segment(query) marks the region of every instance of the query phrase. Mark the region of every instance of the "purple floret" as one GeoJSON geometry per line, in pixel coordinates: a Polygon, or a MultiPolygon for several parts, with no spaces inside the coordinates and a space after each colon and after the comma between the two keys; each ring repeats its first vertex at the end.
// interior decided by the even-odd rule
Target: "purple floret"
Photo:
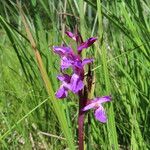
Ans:
{"type": "Polygon", "coordinates": [[[107,119],[104,108],[103,109],[102,103],[103,103],[111,101],[111,97],[110,96],[106,96],[102,97],[99,97],[95,98],[89,102],[91,103],[87,105],[81,110],[86,111],[90,109],[96,109],[94,114],[96,119],[103,123],[106,123],[107,119]]]}
{"type": "Polygon", "coordinates": [[[77,48],[80,53],[83,49],[90,47],[97,39],[98,38],[92,37],[90,38],[86,41],[82,43],[82,44],[77,47],[79,48],[77,48]]]}
{"type": "Polygon", "coordinates": [[[68,93],[68,89],[69,90],[76,94],[77,93],[81,90],[82,90],[84,86],[83,82],[77,74],[73,74],[72,76],[66,75],[68,74],[63,74],[65,75],[60,75],[57,77],[61,82],[62,80],[62,83],[60,87],[57,91],[55,95],[57,98],[61,99],[67,97],[68,93]]]}

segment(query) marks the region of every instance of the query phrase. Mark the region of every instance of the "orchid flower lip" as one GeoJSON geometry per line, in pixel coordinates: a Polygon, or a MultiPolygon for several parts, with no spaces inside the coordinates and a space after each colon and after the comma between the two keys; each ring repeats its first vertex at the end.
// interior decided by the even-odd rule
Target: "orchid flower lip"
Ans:
{"type": "Polygon", "coordinates": [[[73,93],[77,93],[81,90],[83,89],[84,85],[83,81],[81,80],[80,76],[74,73],[72,76],[72,77],[70,81],[71,85],[71,89],[73,93]]]}
{"type": "Polygon", "coordinates": [[[105,111],[103,107],[101,106],[99,106],[99,108],[95,110],[95,111],[94,115],[97,120],[103,123],[106,123],[107,121],[107,119],[105,111]]]}
{"type": "Polygon", "coordinates": [[[55,96],[59,99],[61,99],[67,97],[68,93],[68,91],[62,84],[55,94],[55,96]]]}

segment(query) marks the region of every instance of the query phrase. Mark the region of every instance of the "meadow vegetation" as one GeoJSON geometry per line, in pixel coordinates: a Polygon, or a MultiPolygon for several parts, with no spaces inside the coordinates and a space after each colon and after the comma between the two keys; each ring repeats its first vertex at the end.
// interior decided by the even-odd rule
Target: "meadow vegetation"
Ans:
{"type": "Polygon", "coordinates": [[[69,44],[70,40],[65,34],[66,29],[73,32],[77,26],[84,40],[92,36],[99,38],[94,45],[85,51],[83,55],[94,58],[95,60],[92,66],[92,72],[96,75],[95,90],[95,95],[103,96],[104,95],[111,95],[113,101],[104,105],[108,118],[108,122],[104,125],[93,118],[93,113],[88,113],[91,119],[90,124],[86,116],[85,125],[85,146],[87,150],[108,150],[112,149],[117,150],[146,150],[150,149],[150,89],[150,7],[150,0],[31,0],[27,1],[23,0],[18,0],[18,4],[16,0],[1,0],[0,3],[0,149],[23,149],[27,150],[34,149],[46,149],[57,150],[68,149],[72,150],[77,148],[77,127],[78,105],[78,97],[70,93],[68,97],[62,100],[56,99],[55,93],[60,84],[56,77],[60,72],[59,68],[60,60],[58,56],[53,53],[53,45],[69,44]]]}

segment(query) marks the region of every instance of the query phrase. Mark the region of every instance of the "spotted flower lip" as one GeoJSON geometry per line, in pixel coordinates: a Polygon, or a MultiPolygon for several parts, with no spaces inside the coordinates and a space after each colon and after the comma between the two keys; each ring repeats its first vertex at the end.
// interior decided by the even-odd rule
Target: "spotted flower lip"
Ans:
{"type": "Polygon", "coordinates": [[[94,99],[90,101],[90,103],[83,108],[82,111],[86,111],[90,109],[95,109],[95,113],[94,114],[96,119],[101,122],[104,123],[108,122],[107,121],[107,119],[105,111],[102,105],[102,103],[108,102],[111,101],[111,97],[109,96],[102,96],[104,97],[100,97],[94,98],[94,99]]]}

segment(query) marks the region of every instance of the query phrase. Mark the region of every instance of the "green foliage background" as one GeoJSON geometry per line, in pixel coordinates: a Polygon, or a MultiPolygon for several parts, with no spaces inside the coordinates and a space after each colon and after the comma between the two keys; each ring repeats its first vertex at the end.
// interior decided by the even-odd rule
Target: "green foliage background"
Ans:
{"type": "Polygon", "coordinates": [[[150,149],[150,130],[149,126],[150,122],[150,104],[149,100],[150,82],[149,78],[150,72],[150,0],[144,0],[71,0],[18,0],[21,5],[24,12],[32,34],[36,42],[37,48],[40,54],[49,79],[49,92],[47,93],[32,47],[27,36],[26,31],[21,18],[16,0],[0,0],[0,130],[0,149],[51,149],[55,150],[68,149],[72,150],[77,148],[77,133],[78,97],[70,93],[68,97],[64,100],[56,100],[54,94],[59,86],[56,76],[59,74],[59,59],[52,51],[52,46],[64,43],[70,43],[70,39],[64,34],[65,30],[73,31],[77,25],[85,41],[90,36],[97,36],[98,40],[94,46],[84,52],[84,56],[91,57],[95,59],[93,66],[93,71],[96,75],[96,83],[95,96],[107,95],[111,94],[113,101],[104,106],[107,111],[108,120],[107,124],[101,124],[94,119],[92,111],[89,113],[92,119],[89,126],[86,118],[85,129],[86,134],[85,143],[86,150],[97,149],[121,149],[142,150],[150,149]]]}

